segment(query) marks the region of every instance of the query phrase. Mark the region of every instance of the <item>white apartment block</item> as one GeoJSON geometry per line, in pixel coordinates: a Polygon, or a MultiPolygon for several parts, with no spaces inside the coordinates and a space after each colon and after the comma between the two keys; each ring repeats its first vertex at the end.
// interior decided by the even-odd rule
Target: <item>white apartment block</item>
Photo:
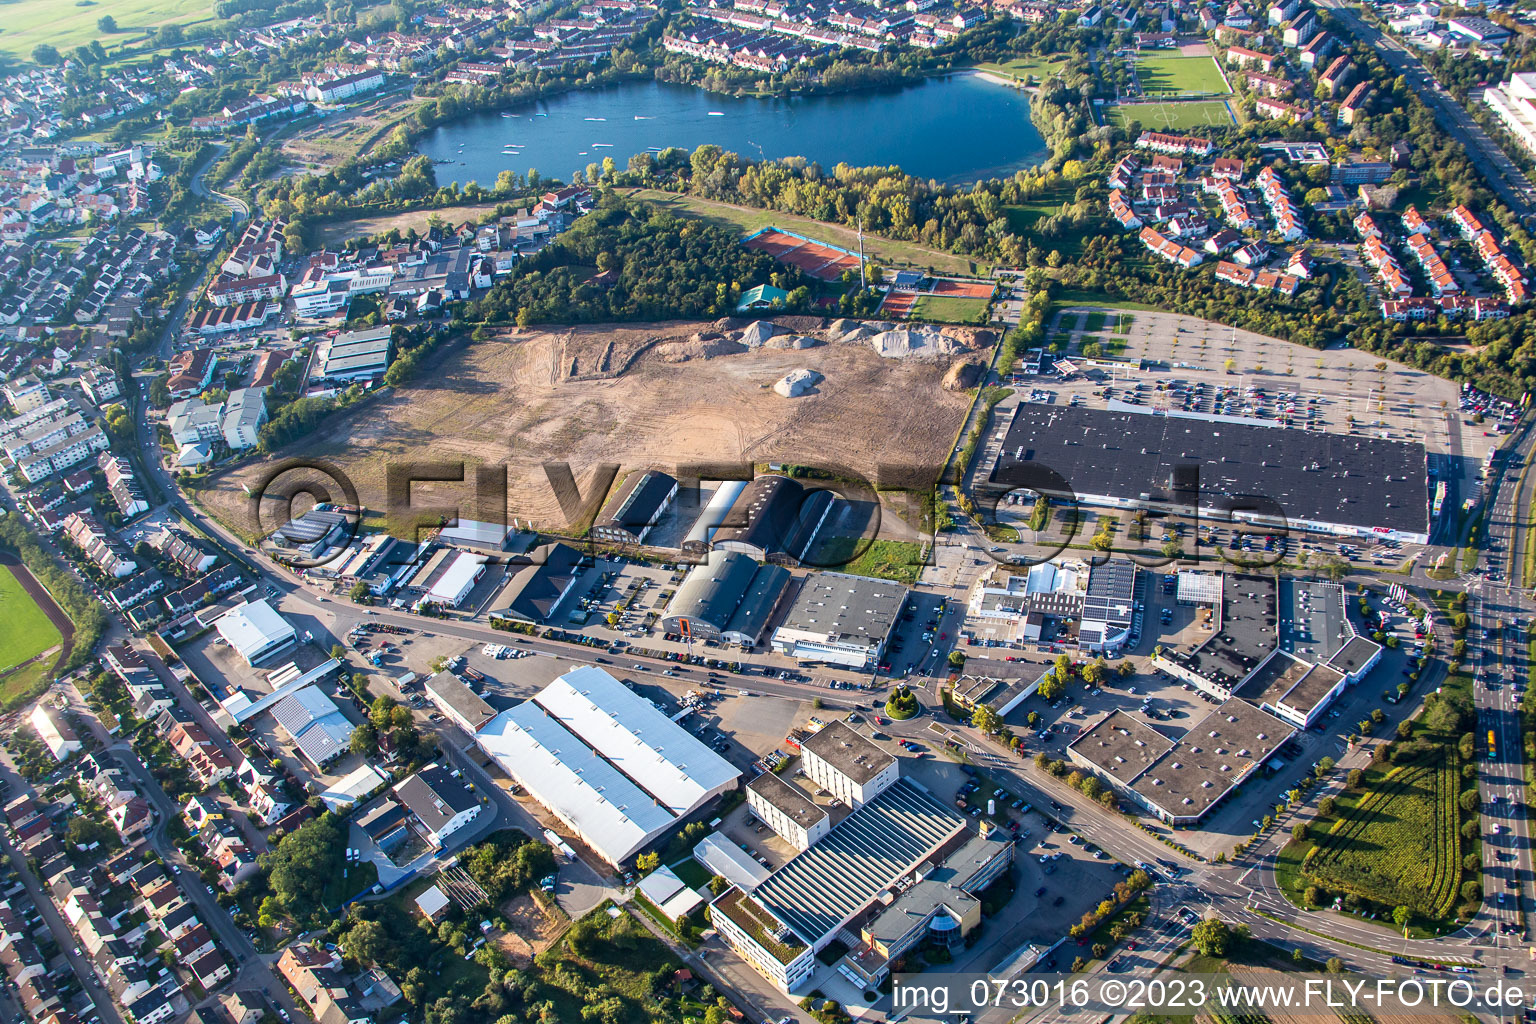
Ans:
{"type": "Polygon", "coordinates": [[[37,483],[53,473],[61,471],[89,458],[97,452],[105,450],[110,446],[107,437],[99,428],[92,425],[80,433],[67,437],[53,445],[35,452],[18,461],[18,469],[29,483],[37,483]]]}
{"type": "Polygon", "coordinates": [[[46,384],[31,375],[27,375],[0,386],[0,394],[3,394],[15,414],[24,414],[34,411],[50,401],[51,395],[46,384]]]}
{"type": "Polygon", "coordinates": [[[748,805],[752,812],[794,848],[803,851],[830,831],[830,816],[825,809],[818,806],[800,789],[772,772],[765,772],[748,784],[746,791],[748,805]]]}
{"type": "Polygon", "coordinates": [[[1536,72],[1515,73],[1508,83],[1485,90],[1484,100],[1495,116],[1527,153],[1536,155],[1536,72]]]}

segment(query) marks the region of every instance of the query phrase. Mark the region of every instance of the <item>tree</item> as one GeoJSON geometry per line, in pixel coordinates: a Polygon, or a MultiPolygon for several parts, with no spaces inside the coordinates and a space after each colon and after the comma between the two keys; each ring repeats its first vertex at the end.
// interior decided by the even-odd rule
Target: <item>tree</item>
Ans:
{"type": "Polygon", "coordinates": [[[331,658],[339,661],[345,658],[346,654],[345,648],[339,644],[333,644],[329,652],[331,658]]]}
{"type": "Polygon", "coordinates": [[[1356,768],[1349,771],[1346,777],[1346,783],[1349,788],[1358,788],[1363,780],[1363,769],[1356,768]]]}
{"type": "Polygon", "coordinates": [[[1314,885],[1310,885],[1305,888],[1303,895],[1303,901],[1305,906],[1309,908],[1318,906],[1322,900],[1322,894],[1320,888],[1314,885]]]}
{"type": "Polygon", "coordinates": [[[53,45],[44,43],[36,46],[31,52],[31,57],[35,63],[46,66],[57,65],[61,59],[59,52],[53,45]]]}
{"type": "Polygon", "coordinates": [[[352,753],[365,756],[372,754],[377,746],[377,731],[371,722],[364,722],[356,726],[352,732],[349,748],[352,753]]]}
{"type": "Polygon", "coordinates": [[[1333,817],[1336,807],[1336,801],[1334,797],[1330,796],[1325,796],[1318,802],[1318,815],[1321,817],[1333,817]]]}
{"type": "Polygon", "coordinates": [[[1407,937],[1407,929],[1412,917],[1412,911],[1406,906],[1400,905],[1395,907],[1392,913],[1392,919],[1394,923],[1403,933],[1405,938],[1407,937]]]}
{"type": "Polygon", "coordinates": [[[1002,726],[1002,721],[995,711],[985,704],[978,704],[972,714],[972,726],[987,735],[992,735],[998,732],[1002,726]]]}
{"type": "Polygon", "coordinates": [[[1042,677],[1037,690],[1038,695],[1045,701],[1053,701],[1063,693],[1065,687],[1056,674],[1055,670],[1050,670],[1042,677]]]}
{"type": "Polygon", "coordinates": [[[94,844],[108,845],[117,839],[117,832],[110,826],[79,814],[71,818],[65,834],[68,843],[77,847],[89,847],[94,844]]]}
{"type": "Polygon", "coordinates": [[[345,844],[345,833],[338,819],[328,811],[286,836],[270,851],[261,857],[259,863],[267,873],[269,885],[280,909],[305,927],[323,926],[332,908],[324,906],[324,892],[327,881],[339,872],[342,850],[345,844]]]}
{"type": "Polygon", "coordinates": [[[1191,938],[1200,955],[1209,956],[1223,956],[1227,951],[1231,936],[1227,925],[1218,919],[1204,919],[1196,924],[1191,932],[1191,938]]]}
{"type": "Polygon", "coordinates": [[[1331,957],[1326,961],[1325,968],[1327,973],[1338,974],[1343,972],[1343,962],[1338,956],[1331,957]]]}
{"type": "Polygon", "coordinates": [[[365,968],[394,960],[396,945],[383,924],[378,921],[358,921],[343,936],[341,944],[347,956],[365,968]]]}
{"type": "Polygon", "coordinates": [[[372,592],[367,583],[360,580],[352,586],[349,592],[349,598],[356,604],[371,603],[372,592]]]}
{"type": "Polygon", "coordinates": [[[1293,840],[1297,842],[1303,842],[1308,838],[1309,830],[1309,825],[1305,822],[1298,822],[1293,825],[1292,832],[1293,840]]]}
{"type": "Polygon", "coordinates": [[[958,649],[950,652],[947,660],[949,665],[956,670],[962,669],[966,662],[966,655],[958,649]]]}
{"type": "Polygon", "coordinates": [[[101,17],[97,22],[98,30],[103,33],[112,34],[118,32],[118,26],[113,16],[109,14],[101,17]]]}
{"type": "Polygon", "coordinates": [[[657,869],[660,864],[660,858],[658,853],[653,851],[639,855],[636,860],[636,868],[642,874],[647,874],[657,869]]]}

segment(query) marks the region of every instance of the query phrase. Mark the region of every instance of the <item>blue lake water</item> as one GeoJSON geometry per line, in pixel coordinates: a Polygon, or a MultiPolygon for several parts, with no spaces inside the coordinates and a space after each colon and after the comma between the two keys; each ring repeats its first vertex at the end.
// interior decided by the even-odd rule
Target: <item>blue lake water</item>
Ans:
{"type": "Polygon", "coordinates": [[[905,88],[788,99],[728,98],[691,87],[653,82],[632,82],[597,90],[577,90],[525,108],[477,116],[435,129],[422,138],[419,149],[438,163],[438,181],[478,182],[489,188],[503,169],[522,174],[535,167],[541,175],[569,180],[573,173],[610,155],[623,169],[632,153],[675,146],[690,150],[709,142],[753,159],[802,156],[829,169],[840,161],[856,166],[897,165],[915,176],[953,183],[1005,175],[1040,162],[1048,154],[1044,141],[1029,119],[1029,99],[1023,92],[967,74],[930,79],[905,88]]]}

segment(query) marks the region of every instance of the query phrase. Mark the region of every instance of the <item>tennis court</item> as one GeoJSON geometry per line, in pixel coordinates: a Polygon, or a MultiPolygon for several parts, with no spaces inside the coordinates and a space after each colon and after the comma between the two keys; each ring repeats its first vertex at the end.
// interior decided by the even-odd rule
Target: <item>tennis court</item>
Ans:
{"type": "Polygon", "coordinates": [[[801,270],[811,277],[824,281],[835,281],[846,271],[856,271],[860,268],[858,257],[843,250],[815,242],[771,228],[766,229],[745,240],[744,245],[749,248],[765,252],[782,262],[801,270]]]}
{"type": "Polygon", "coordinates": [[[905,320],[910,317],[919,297],[916,293],[908,292],[889,291],[886,295],[878,314],[882,318],[893,320],[905,320]]]}
{"type": "Polygon", "coordinates": [[[930,291],[931,295],[969,298],[990,299],[995,289],[994,285],[988,282],[955,280],[949,279],[935,279],[930,291]]]}

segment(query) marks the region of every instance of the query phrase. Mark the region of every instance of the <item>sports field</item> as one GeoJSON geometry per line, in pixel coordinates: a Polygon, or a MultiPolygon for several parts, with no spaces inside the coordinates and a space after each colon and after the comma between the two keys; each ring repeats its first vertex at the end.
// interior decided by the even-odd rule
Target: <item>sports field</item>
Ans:
{"type": "Polygon", "coordinates": [[[62,636],[42,610],[27,593],[9,567],[0,566],[0,622],[5,622],[5,628],[0,631],[0,672],[4,672],[31,659],[62,642],[62,636]]]}
{"type": "Polygon", "coordinates": [[[1143,93],[1148,96],[1164,93],[1191,93],[1225,95],[1230,92],[1213,56],[1187,56],[1171,52],[1155,52],[1141,51],[1136,58],[1137,74],[1143,93]]]}
{"type": "Polygon", "coordinates": [[[983,323],[989,303],[984,299],[935,295],[921,295],[915,304],[911,314],[915,319],[941,323],[978,324],[983,323]]]}
{"type": "Polygon", "coordinates": [[[1106,115],[1108,122],[1122,128],[1133,121],[1139,121],[1145,129],[1187,130],[1215,126],[1227,126],[1235,123],[1232,114],[1225,101],[1208,100],[1203,101],[1161,102],[1109,106],[1106,115]]]}
{"type": "Polygon", "coordinates": [[[29,60],[33,48],[45,42],[64,52],[99,38],[109,51],[116,45],[140,38],[149,30],[171,23],[187,24],[211,19],[211,4],[206,0],[99,0],[89,3],[80,3],[73,0],[15,0],[0,6],[0,50],[29,60]],[[119,31],[111,34],[100,32],[97,21],[108,14],[116,20],[119,31]]]}

